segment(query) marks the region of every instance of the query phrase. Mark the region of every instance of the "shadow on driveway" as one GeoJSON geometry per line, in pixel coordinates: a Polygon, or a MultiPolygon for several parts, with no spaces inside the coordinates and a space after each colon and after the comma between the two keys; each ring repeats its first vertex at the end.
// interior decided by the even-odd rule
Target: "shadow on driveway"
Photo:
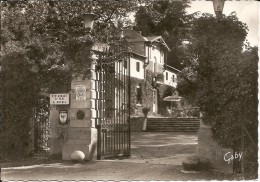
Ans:
{"type": "Polygon", "coordinates": [[[186,132],[133,132],[131,138],[131,158],[124,160],[129,162],[144,163],[164,164],[177,165],[182,165],[182,160],[191,155],[196,153],[196,148],[198,143],[197,136],[197,132],[190,133],[186,132]]]}

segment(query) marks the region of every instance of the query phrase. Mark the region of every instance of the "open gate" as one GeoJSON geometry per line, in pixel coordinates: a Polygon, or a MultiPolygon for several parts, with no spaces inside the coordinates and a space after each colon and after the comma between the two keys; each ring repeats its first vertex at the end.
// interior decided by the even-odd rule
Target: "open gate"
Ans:
{"type": "Polygon", "coordinates": [[[97,67],[98,67],[97,75],[99,79],[98,82],[99,93],[98,96],[98,109],[99,117],[97,127],[98,125],[98,146],[97,151],[98,155],[98,159],[108,158],[109,157],[130,156],[130,65],[128,53],[124,52],[118,57],[113,57],[100,59],[97,67]]]}

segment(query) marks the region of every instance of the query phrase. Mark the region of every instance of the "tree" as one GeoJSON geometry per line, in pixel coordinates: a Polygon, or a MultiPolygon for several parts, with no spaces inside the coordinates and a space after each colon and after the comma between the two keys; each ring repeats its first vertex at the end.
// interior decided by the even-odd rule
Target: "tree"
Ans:
{"type": "Polygon", "coordinates": [[[189,6],[188,1],[153,1],[144,3],[144,5],[140,7],[136,14],[136,25],[135,29],[142,32],[142,36],[150,36],[161,35],[164,39],[171,50],[168,54],[167,64],[168,64],[178,69],[182,69],[184,66],[186,57],[185,52],[181,49],[183,49],[183,41],[189,40],[189,29],[191,25],[191,20],[193,19],[193,15],[188,15],[185,9],[189,6]]]}
{"type": "Polygon", "coordinates": [[[177,85],[177,89],[180,95],[182,95],[187,101],[189,103],[193,105],[196,105],[198,101],[197,92],[198,94],[198,82],[197,78],[198,74],[197,71],[199,64],[198,66],[198,62],[197,58],[193,58],[190,58],[189,63],[187,60],[185,66],[178,75],[177,85]]]}
{"type": "Polygon", "coordinates": [[[196,98],[195,100],[200,107],[200,110],[204,112],[203,121],[212,126],[213,136],[215,140],[225,147],[230,147],[236,151],[241,150],[240,146],[241,136],[240,132],[242,123],[250,135],[247,135],[245,145],[247,154],[250,153],[251,158],[246,159],[253,163],[257,162],[257,156],[252,154],[258,149],[252,147],[253,143],[257,143],[257,128],[258,124],[257,115],[257,108],[258,104],[257,97],[257,77],[258,47],[249,48],[243,52],[244,41],[247,34],[247,25],[239,21],[235,14],[233,14],[217,19],[210,15],[206,14],[194,21],[191,32],[193,37],[192,44],[192,52],[194,57],[190,62],[190,66],[184,69],[179,80],[178,90],[182,93],[196,98]],[[195,89],[191,92],[194,87],[195,89]]]}
{"type": "Polygon", "coordinates": [[[1,134],[1,150],[2,156],[9,155],[18,156],[22,156],[28,153],[27,149],[29,140],[29,119],[33,114],[32,110],[37,102],[37,98],[42,89],[52,93],[64,91],[65,93],[69,90],[72,73],[84,73],[89,68],[89,64],[84,61],[92,55],[83,52],[84,43],[91,45],[95,42],[105,42],[109,44],[114,36],[118,33],[120,28],[117,24],[117,19],[122,19],[123,23],[127,23],[127,14],[136,8],[136,1],[119,2],[114,0],[105,1],[54,1],[50,0],[38,1],[28,0],[30,1],[9,1],[1,2],[1,48],[1,54],[0,63],[2,67],[1,90],[2,94],[0,136],[1,134]],[[84,40],[85,30],[82,21],[82,14],[88,12],[97,13],[98,19],[92,32],[93,39],[88,41],[84,40]]]}

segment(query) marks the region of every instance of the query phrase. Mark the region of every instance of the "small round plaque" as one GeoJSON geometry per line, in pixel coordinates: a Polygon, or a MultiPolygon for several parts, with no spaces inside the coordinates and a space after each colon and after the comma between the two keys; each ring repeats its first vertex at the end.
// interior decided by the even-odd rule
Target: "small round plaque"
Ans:
{"type": "Polygon", "coordinates": [[[80,109],[77,113],[77,119],[83,119],[85,115],[85,113],[81,110],[80,109]]]}

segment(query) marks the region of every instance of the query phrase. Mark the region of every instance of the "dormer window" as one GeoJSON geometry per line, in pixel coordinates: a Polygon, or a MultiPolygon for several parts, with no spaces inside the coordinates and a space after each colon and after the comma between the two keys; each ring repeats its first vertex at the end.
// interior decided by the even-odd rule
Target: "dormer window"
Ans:
{"type": "Polygon", "coordinates": [[[166,72],[166,80],[168,80],[168,72],[166,72]]]}

